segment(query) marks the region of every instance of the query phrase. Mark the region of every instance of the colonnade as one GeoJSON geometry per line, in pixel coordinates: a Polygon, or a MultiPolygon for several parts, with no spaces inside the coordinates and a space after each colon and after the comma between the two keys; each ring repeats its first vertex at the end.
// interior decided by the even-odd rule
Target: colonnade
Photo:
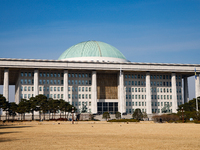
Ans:
{"type": "MultiPolygon", "coordinates": [[[[122,113],[126,112],[126,102],[124,86],[124,72],[122,71],[120,71],[119,76],[119,89],[118,100],[119,98],[118,106],[118,110],[122,113]]],[[[92,103],[91,101],[92,109],[92,113],[97,113],[97,73],[96,71],[92,71],[92,82],[91,89],[92,95],[91,93],[92,99],[92,103]]],[[[146,104],[147,114],[152,114],[151,97],[151,93],[150,76],[150,72],[146,72],[146,104]]],[[[176,73],[172,73],[171,76],[172,76],[171,80],[172,86],[172,112],[176,113],[177,111],[177,97],[176,78],[176,73]]],[[[3,91],[3,95],[9,102],[9,69],[5,67],[4,72],[3,91]]],[[[69,101],[68,96],[68,70],[64,70],[63,85],[64,83],[64,99],[65,101],[69,101]]],[[[38,83],[39,77],[39,71],[38,69],[34,69],[34,96],[38,95],[39,93],[39,87],[38,83]]],[[[187,77],[184,77],[184,103],[188,102],[189,100],[188,87],[188,81],[187,77]]],[[[199,88],[200,90],[199,75],[197,75],[197,79],[195,81],[195,85],[196,89],[195,96],[197,97],[200,95],[199,88]]]]}

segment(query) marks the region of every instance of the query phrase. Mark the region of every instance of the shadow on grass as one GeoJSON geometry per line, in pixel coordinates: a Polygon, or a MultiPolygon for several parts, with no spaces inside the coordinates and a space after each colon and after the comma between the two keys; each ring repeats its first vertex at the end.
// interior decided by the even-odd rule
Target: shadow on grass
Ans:
{"type": "MultiPolygon", "coordinates": [[[[18,131],[15,131],[11,132],[13,131],[9,132],[4,132],[4,129],[17,129],[15,130],[22,128],[33,127],[31,126],[23,126],[9,125],[0,125],[0,136],[5,134],[20,133],[22,132],[18,131]]],[[[1,138],[0,138],[0,143],[3,142],[8,142],[13,141],[18,139],[1,138]]]]}
{"type": "Polygon", "coordinates": [[[24,126],[10,125],[0,125],[0,129],[4,129],[13,128],[20,128],[33,127],[31,126],[24,126]]]}
{"type": "Polygon", "coordinates": [[[0,138],[0,143],[3,142],[8,142],[13,141],[18,139],[10,139],[4,138],[0,138]]]}

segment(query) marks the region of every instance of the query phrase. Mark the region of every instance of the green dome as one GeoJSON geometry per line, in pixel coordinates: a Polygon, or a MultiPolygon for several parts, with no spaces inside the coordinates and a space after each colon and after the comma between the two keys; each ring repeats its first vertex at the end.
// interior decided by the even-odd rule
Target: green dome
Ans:
{"type": "Polygon", "coordinates": [[[75,45],[74,45],[62,53],[62,55],[57,59],[59,60],[71,58],[80,57],[99,57],[109,57],[122,59],[126,60],[125,56],[117,49],[114,47],[106,43],[98,41],[85,41],[87,42],[82,42],[75,45]]]}

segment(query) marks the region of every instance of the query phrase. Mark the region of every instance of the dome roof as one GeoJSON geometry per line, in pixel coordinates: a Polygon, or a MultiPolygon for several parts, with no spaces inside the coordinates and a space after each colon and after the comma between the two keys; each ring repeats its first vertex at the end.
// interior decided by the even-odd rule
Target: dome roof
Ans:
{"type": "Polygon", "coordinates": [[[88,60],[92,60],[109,61],[118,61],[127,62],[126,58],[125,57],[119,50],[112,46],[106,43],[98,41],[85,41],[87,42],[82,42],[72,46],[62,53],[62,55],[57,59],[60,60],[88,60]]]}

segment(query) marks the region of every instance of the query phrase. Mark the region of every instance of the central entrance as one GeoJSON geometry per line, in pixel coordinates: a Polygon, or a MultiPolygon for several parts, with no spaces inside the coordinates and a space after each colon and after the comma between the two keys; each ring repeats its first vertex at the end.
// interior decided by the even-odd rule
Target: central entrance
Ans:
{"type": "Polygon", "coordinates": [[[115,114],[118,110],[118,102],[97,102],[97,108],[98,114],[103,114],[105,112],[109,112],[111,114],[115,114]]]}

